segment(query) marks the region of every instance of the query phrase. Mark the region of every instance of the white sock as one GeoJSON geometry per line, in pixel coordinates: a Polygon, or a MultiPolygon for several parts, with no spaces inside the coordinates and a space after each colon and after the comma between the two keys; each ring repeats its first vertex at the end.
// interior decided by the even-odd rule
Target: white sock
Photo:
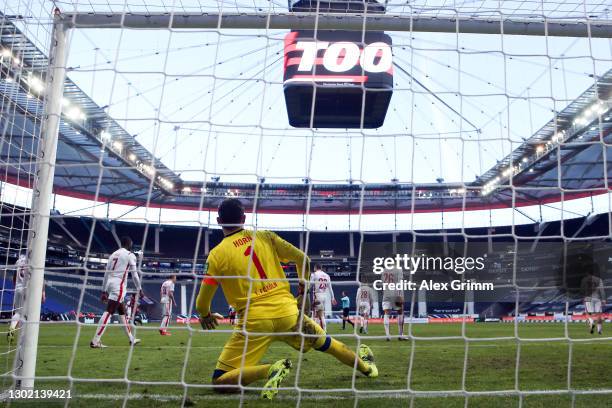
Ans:
{"type": "Polygon", "coordinates": [[[399,315],[398,318],[398,325],[399,335],[402,336],[403,336],[404,328],[404,315],[399,315]]]}
{"type": "Polygon", "coordinates": [[[385,332],[386,336],[388,337],[390,336],[389,327],[389,315],[387,314],[385,314],[383,319],[385,332]]]}
{"type": "Polygon", "coordinates": [[[167,316],[163,316],[162,319],[160,326],[160,330],[164,330],[166,326],[166,322],[167,316]]]}
{"type": "Polygon", "coordinates": [[[597,323],[597,329],[598,333],[601,333],[602,331],[602,325],[601,323],[597,323]]]}
{"type": "Polygon", "coordinates": [[[325,332],[326,330],[326,320],[324,315],[320,317],[321,325],[322,328],[325,332]]]}
{"type": "Polygon", "coordinates": [[[365,318],[364,321],[364,329],[367,333],[368,327],[368,318],[365,318]]]}
{"type": "Polygon", "coordinates": [[[593,319],[589,317],[588,319],[589,323],[589,328],[592,328],[594,323],[593,319]]]}
{"type": "Polygon", "coordinates": [[[98,324],[98,326],[96,330],[96,334],[94,335],[93,342],[95,343],[99,343],[102,336],[103,335],[109,320],[110,316],[110,315],[106,310],[102,315],[98,324]]]}
{"type": "Polygon", "coordinates": [[[10,325],[10,329],[12,330],[16,328],[19,322],[20,322],[21,316],[19,312],[15,312],[12,317],[10,325]]]}
{"type": "Polygon", "coordinates": [[[131,343],[132,341],[133,343],[134,337],[132,334],[130,325],[128,321],[127,320],[125,315],[119,315],[120,322],[123,326],[126,333],[131,343]]]}

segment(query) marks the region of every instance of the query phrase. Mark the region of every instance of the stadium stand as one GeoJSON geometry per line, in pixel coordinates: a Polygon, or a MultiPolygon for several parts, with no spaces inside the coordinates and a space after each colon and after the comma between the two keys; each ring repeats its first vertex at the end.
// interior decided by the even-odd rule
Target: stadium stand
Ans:
{"type": "MultiPolygon", "coordinates": [[[[208,234],[209,250],[222,240],[221,230],[186,226],[164,225],[149,225],[140,223],[98,220],[86,217],[74,217],[62,216],[50,224],[46,280],[47,296],[43,313],[65,314],[77,309],[84,282],[83,306],[81,310],[98,314],[102,311],[99,295],[105,260],[116,247],[117,237],[129,234],[139,249],[145,239],[142,271],[145,275],[144,291],[151,302],[147,306],[152,320],[160,317],[156,305],[160,283],[167,275],[179,273],[179,285],[187,285],[185,305],[192,304],[193,271],[197,276],[202,274],[207,252],[204,236],[208,234]],[[197,253],[193,254],[194,242],[200,241],[197,253]],[[90,252],[86,254],[85,249],[91,239],[90,252]]],[[[322,264],[331,276],[337,296],[344,290],[352,299],[358,290],[354,283],[361,240],[365,242],[391,242],[390,233],[370,233],[321,231],[308,233],[309,252],[313,261],[322,264]],[[350,250],[350,234],[353,234],[353,251],[350,250]],[[353,280],[352,284],[341,283],[353,280]]],[[[604,236],[608,229],[608,214],[602,214],[589,222],[583,218],[537,224],[489,228],[451,229],[444,231],[448,241],[463,241],[464,235],[475,242],[484,241],[480,237],[489,235],[492,242],[512,242],[512,232],[518,237],[532,238],[537,236],[550,242],[562,242],[558,237],[561,233],[571,237],[604,236]]],[[[565,296],[562,289],[522,291],[517,310],[514,293],[497,303],[475,302],[474,313],[488,317],[498,317],[519,314],[565,313],[565,296]]],[[[26,236],[11,236],[16,224],[25,222],[26,209],[3,205],[0,226],[0,254],[10,266],[18,258],[18,249],[24,247],[26,236]],[[8,226],[7,219],[14,223],[8,226]]],[[[441,316],[461,313],[463,303],[430,301],[427,305],[428,315],[441,316]]],[[[399,233],[396,237],[397,242],[437,242],[443,238],[441,233],[421,235],[418,231],[414,233],[399,233]]],[[[10,310],[12,302],[12,271],[3,274],[2,311],[10,310]]],[[[297,246],[303,245],[307,240],[295,231],[278,231],[280,236],[297,246]]],[[[214,309],[224,312],[228,307],[219,291],[213,302],[214,309]]],[[[584,307],[579,300],[569,301],[568,313],[581,313],[584,307]]],[[[287,267],[286,272],[290,278],[296,276],[293,267],[287,267]]],[[[183,293],[176,291],[177,304],[181,305],[183,293]]],[[[542,277],[541,286],[546,287],[551,284],[542,277]]]]}

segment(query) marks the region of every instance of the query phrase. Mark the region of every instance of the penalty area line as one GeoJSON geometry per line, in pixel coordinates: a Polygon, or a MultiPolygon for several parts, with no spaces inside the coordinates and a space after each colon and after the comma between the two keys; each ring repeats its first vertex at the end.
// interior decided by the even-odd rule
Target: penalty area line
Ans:
{"type": "MultiPolygon", "coordinates": [[[[442,398],[452,396],[464,396],[462,391],[458,390],[450,391],[437,391],[412,393],[399,391],[395,392],[370,392],[364,393],[345,391],[333,391],[333,393],[338,395],[327,394],[328,390],[323,389],[318,391],[309,390],[301,392],[301,395],[287,395],[279,394],[274,400],[286,400],[290,401],[305,400],[346,400],[347,397],[353,397],[359,399],[386,399],[427,398],[442,398]]],[[[252,390],[245,390],[245,394],[226,394],[196,395],[188,396],[187,400],[197,401],[230,400],[246,400],[253,401],[261,399],[259,392],[252,390]]],[[[127,397],[127,400],[149,399],[163,402],[174,401],[182,401],[183,397],[179,395],[157,394],[131,393],[127,397]]],[[[118,394],[90,393],[89,394],[73,395],[73,399],[116,400],[125,400],[126,396],[118,394]]],[[[483,391],[482,394],[478,392],[473,392],[472,396],[508,397],[517,395],[517,391],[483,391]]],[[[549,392],[545,391],[537,392],[526,392],[525,394],[545,395],[552,394],[564,394],[568,392],[562,389],[557,392],[549,392]]],[[[298,392],[298,389],[281,389],[281,392],[298,392]]]]}
{"type": "MultiPolygon", "coordinates": [[[[221,400],[260,400],[261,398],[258,392],[245,391],[244,395],[237,394],[233,395],[200,395],[188,396],[187,399],[192,401],[221,400]]],[[[134,394],[129,394],[127,398],[129,400],[149,399],[163,402],[174,401],[182,401],[184,397],[177,395],[148,394],[136,393],[134,394]]],[[[300,399],[317,400],[342,400],[347,398],[346,391],[344,395],[302,395],[301,397],[288,395],[278,395],[274,400],[296,400],[300,399]]],[[[73,399],[115,400],[124,400],[126,395],[110,394],[83,394],[81,395],[74,395],[73,399]]],[[[397,398],[406,397],[406,394],[385,394],[381,393],[375,395],[361,396],[358,398],[378,398],[386,396],[392,398],[397,398]]],[[[322,394],[326,392],[325,390],[320,390],[322,394]]]]}
{"type": "MultiPolygon", "coordinates": [[[[231,401],[246,400],[253,401],[262,399],[257,391],[246,391],[244,395],[239,394],[231,395],[200,395],[188,396],[187,399],[192,401],[233,400],[231,401]]],[[[324,395],[328,391],[322,390],[318,391],[323,395],[314,395],[316,393],[309,391],[307,395],[303,394],[299,397],[290,395],[277,395],[274,400],[287,400],[296,401],[301,399],[306,400],[344,400],[349,396],[345,390],[342,395],[324,395]]],[[[163,402],[176,401],[182,401],[184,397],[176,395],[148,394],[137,393],[128,395],[127,400],[149,399],[163,402]]],[[[109,394],[84,394],[80,395],[74,395],[72,399],[79,399],[112,400],[116,401],[121,400],[125,400],[125,395],[109,394]]],[[[397,399],[410,397],[407,393],[375,393],[359,395],[358,399],[383,398],[390,398],[397,399]]]]}

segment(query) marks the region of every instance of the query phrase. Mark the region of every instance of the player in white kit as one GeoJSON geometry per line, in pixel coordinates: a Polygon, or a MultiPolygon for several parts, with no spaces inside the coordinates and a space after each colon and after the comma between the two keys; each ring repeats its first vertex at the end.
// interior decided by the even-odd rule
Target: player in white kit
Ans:
{"type": "Polygon", "coordinates": [[[121,247],[110,256],[108,262],[104,278],[103,289],[101,300],[108,305],[101,317],[94,336],[90,344],[90,348],[106,348],[101,342],[101,340],[109,320],[114,313],[118,311],[120,322],[123,326],[128,337],[131,345],[139,344],[140,340],[135,338],[132,333],[130,325],[126,318],[126,313],[123,301],[126,294],[128,275],[131,274],[138,293],[141,293],[141,283],[137,268],[137,259],[135,254],[131,252],[133,243],[130,237],[121,237],[121,247]]]}
{"type": "Polygon", "coordinates": [[[137,298],[138,294],[134,293],[131,293],[126,296],[127,300],[125,301],[126,313],[127,318],[128,322],[135,326],[136,323],[136,315],[138,306],[137,305],[137,298]]]}
{"type": "Polygon", "coordinates": [[[368,333],[368,322],[370,317],[371,311],[374,301],[374,292],[372,288],[366,284],[364,284],[357,290],[356,301],[358,311],[359,321],[358,319],[359,328],[359,332],[366,334],[368,333]]]}
{"type": "MultiPolygon", "coordinates": [[[[9,342],[11,342],[13,338],[18,325],[20,324],[25,314],[24,311],[26,291],[27,284],[30,278],[30,271],[27,258],[25,254],[21,254],[15,264],[15,272],[13,278],[14,289],[13,306],[13,314],[7,336],[9,342]]],[[[42,298],[41,302],[45,303],[45,291],[43,286],[42,298]]]]}
{"type": "Polygon", "coordinates": [[[325,308],[328,299],[331,299],[331,303],[335,306],[337,302],[334,297],[331,281],[329,275],[323,271],[320,265],[315,265],[315,271],[311,276],[311,289],[314,297],[313,302],[313,307],[315,314],[315,321],[318,317],[322,329],[326,330],[325,308]]]}
{"type": "Polygon", "coordinates": [[[595,326],[594,324],[596,320],[597,331],[600,336],[602,333],[603,313],[603,307],[606,302],[604,287],[602,279],[590,272],[581,280],[581,290],[583,294],[586,313],[588,314],[590,333],[593,334],[595,326]]]}
{"type": "MultiPolygon", "coordinates": [[[[384,314],[383,320],[387,341],[390,341],[390,316],[393,310],[398,312],[397,324],[398,323],[399,340],[404,340],[403,334],[404,324],[404,293],[402,289],[391,290],[386,288],[383,292],[382,307],[384,314]]],[[[403,270],[395,268],[393,269],[387,269],[382,272],[381,277],[383,284],[395,283],[396,284],[403,280],[403,270]]]]}
{"type": "Polygon", "coordinates": [[[167,330],[168,325],[171,319],[172,309],[175,304],[174,294],[174,290],[176,281],[176,275],[171,275],[170,278],[163,282],[161,286],[160,293],[161,298],[160,302],[162,306],[162,318],[160,327],[159,331],[162,336],[168,336],[172,335],[167,330]]]}

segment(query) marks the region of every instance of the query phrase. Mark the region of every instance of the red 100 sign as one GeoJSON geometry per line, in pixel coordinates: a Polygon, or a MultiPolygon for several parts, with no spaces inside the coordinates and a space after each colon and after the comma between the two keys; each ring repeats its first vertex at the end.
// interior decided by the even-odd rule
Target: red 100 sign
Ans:
{"type": "Polygon", "coordinates": [[[325,50],[323,55],[322,62],[325,69],[331,72],[347,72],[359,64],[365,71],[372,73],[388,72],[392,67],[392,52],[391,48],[388,44],[381,42],[375,42],[367,45],[361,50],[357,44],[350,42],[335,42],[333,43],[321,41],[297,41],[295,49],[303,51],[297,71],[302,72],[308,72],[312,71],[313,67],[317,62],[317,55],[319,50],[325,50]]]}

